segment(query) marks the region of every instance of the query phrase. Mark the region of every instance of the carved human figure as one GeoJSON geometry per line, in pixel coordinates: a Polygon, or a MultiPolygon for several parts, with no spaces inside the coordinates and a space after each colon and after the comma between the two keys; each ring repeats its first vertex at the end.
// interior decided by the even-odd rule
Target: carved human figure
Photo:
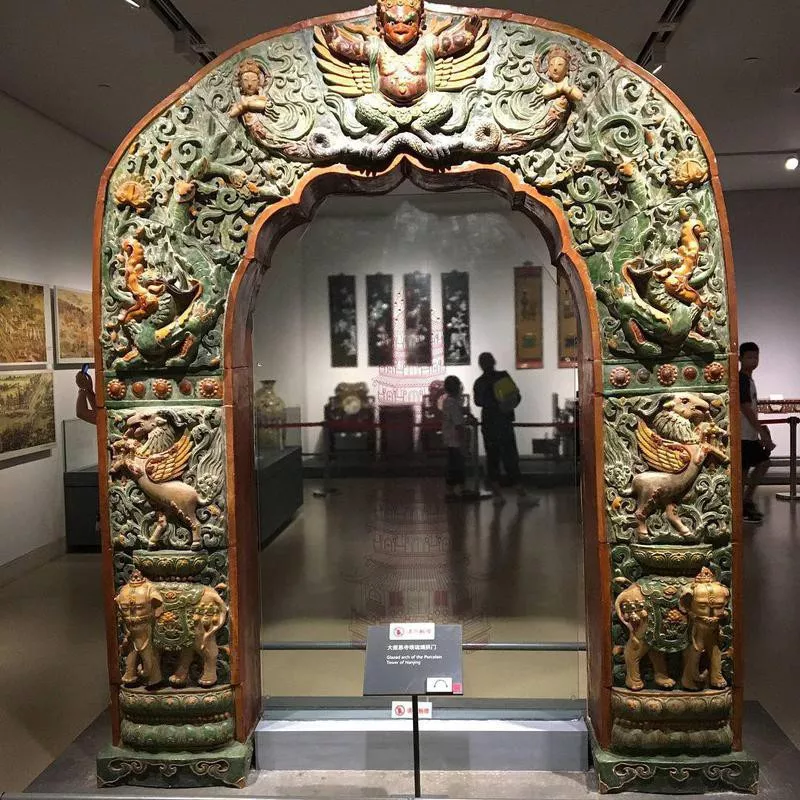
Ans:
{"type": "Polygon", "coordinates": [[[130,686],[141,682],[146,686],[156,686],[162,682],[160,655],[153,642],[153,632],[155,621],[163,610],[163,598],[153,583],[148,580],[138,570],[133,572],[127,584],[122,587],[114,599],[125,634],[123,649],[126,653],[126,668],[122,678],[123,685],[130,686]],[[141,663],[141,676],[138,670],[141,663]]]}
{"type": "Polygon", "coordinates": [[[540,68],[544,67],[544,73],[549,82],[542,88],[542,96],[549,102],[547,114],[544,121],[541,135],[549,137],[565,126],[576,103],[583,99],[583,92],[570,81],[570,69],[572,61],[572,56],[564,47],[554,46],[547,53],[540,68]]]}
{"type": "Polygon", "coordinates": [[[637,501],[635,512],[638,537],[648,536],[647,518],[657,510],[663,509],[667,520],[676,532],[684,536],[692,535],[693,531],[686,526],[678,515],[677,505],[693,486],[705,462],[712,457],[723,463],[729,462],[725,446],[728,436],[727,432],[713,422],[711,411],[720,409],[722,402],[718,396],[708,400],[694,393],[682,392],[674,395],[665,401],[649,426],[645,420],[639,420],[636,437],[640,453],[652,470],[639,473],[634,476],[631,490],[637,501]]]}
{"type": "Polygon", "coordinates": [[[134,571],[127,584],[122,587],[115,600],[122,626],[125,632],[126,668],[122,678],[123,685],[130,686],[140,683],[153,688],[162,682],[161,658],[164,651],[179,651],[178,663],[168,681],[172,686],[181,687],[187,684],[191,664],[196,655],[202,659],[203,669],[197,684],[203,687],[213,686],[217,681],[217,659],[219,651],[216,634],[227,618],[227,606],[214,588],[195,584],[154,583],[145,578],[139,571],[134,571]]]}
{"type": "Polygon", "coordinates": [[[347,97],[357,97],[355,111],[357,119],[377,136],[374,145],[378,146],[402,130],[409,131],[434,149],[444,146],[436,142],[435,131],[453,115],[453,101],[445,92],[465,88],[482,74],[488,43],[487,26],[476,15],[446,26],[440,33],[425,32],[424,0],[378,0],[376,10],[376,33],[330,24],[322,26],[317,32],[315,50],[324,78],[332,90],[347,97]],[[456,58],[442,71],[439,61],[456,58]],[[480,38],[482,43],[471,60],[471,52],[480,38]]]}
{"type": "MultiPolygon", "coordinates": [[[[680,209],[679,216],[681,223],[677,246],[651,258],[645,256],[653,233],[652,221],[646,214],[633,217],[620,227],[613,250],[608,278],[596,286],[597,295],[615,318],[620,320],[620,330],[628,346],[641,358],[669,358],[681,352],[710,356],[717,352],[720,345],[709,336],[707,323],[710,318],[703,290],[709,283],[715,271],[715,261],[708,248],[709,239],[705,224],[697,213],[688,209],[680,209]]],[[[608,339],[608,345],[612,352],[630,355],[615,335],[608,339]]]]}
{"type": "Polygon", "coordinates": [[[728,603],[731,595],[729,589],[716,580],[713,573],[705,566],[696,577],[692,585],[682,594],[679,603],[689,619],[690,631],[690,641],[683,654],[683,672],[680,685],[689,690],[702,690],[708,685],[716,689],[726,688],[727,682],[722,673],[722,655],[720,645],[720,624],[728,618],[728,603]],[[700,668],[701,658],[705,654],[708,660],[708,669],[701,672],[700,668]]]}

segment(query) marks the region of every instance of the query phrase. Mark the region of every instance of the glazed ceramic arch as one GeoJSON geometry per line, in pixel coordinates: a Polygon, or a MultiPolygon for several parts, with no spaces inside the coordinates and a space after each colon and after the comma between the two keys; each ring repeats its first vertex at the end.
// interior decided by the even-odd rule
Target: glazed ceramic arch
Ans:
{"type": "Polygon", "coordinates": [[[588,713],[602,788],[754,789],[757,769],[741,752],[740,519],[737,393],[727,390],[736,369],[736,325],[730,240],[714,154],[700,126],[670,90],[609,46],[578,30],[523,15],[429,4],[414,46],[399,48],[373,8],[308,21],[249,40],[225,53],[146,115],[119,147],[102,177],[97,203],[94,284],[100,441],[101,503],[114,744],[98,759],[101,782],[243,785],[261,700],[258,571],[252,438],[251,312],[262,276],[281,235],[312,217],[316,205],[331,193],[383,193],[407,179],[430,191],[486,186],[536,223],[575,294],[581,324],[581,435],[589,677],[588,713]],[[690,601],[697,591],[724,596],[719,618],[697,649],[703,622],[690,601]],[[229,610],[220,616],[217,600],[200,586],[212,587],[229,610]],[[692,646],[709,670],[693,672],[692,646]],[[143,629],[153,635],[144,646],[131,646],[143,629]],[[211,635],[194,640],[198,624],[211,635]],[[631,644],[646,640],[649,656],[631,644]]]}

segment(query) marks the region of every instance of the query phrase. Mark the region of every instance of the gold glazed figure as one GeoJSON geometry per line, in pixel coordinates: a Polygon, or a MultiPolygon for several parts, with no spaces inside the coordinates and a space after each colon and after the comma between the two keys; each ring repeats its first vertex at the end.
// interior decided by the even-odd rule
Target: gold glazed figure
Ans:
{"type": "Polygon", "coordinates": [[[409,132],[424,145],[420,150],[440,157],[448,153],[448,145],[434,134],[453,115],[453,100],[445,93],[462,90],[473,83],[483,74],[489,46],[488,24],[475,15],[453,24],[450,18],[437,27],[438,32],[426,32],[424,0],[378,0],[376,11],[376,31],[329,24],[315,30],[315,51],[320,69],[328,86],[335,92],[346,97],[356,98],[355,113],[357,119],[377,136],[373,144],[376,149],[399,132],[409,132]]]}
{"type": "Polygon", "coordinates": [[[708,401],[694,393],[685,392],[676,394],[664,403],[661,411],[653,418],[652,429],[643,419],[637,424],[636,439],[641,455],[653,471],[646,471],[633,476],[632,492],[637,499],[635,513],[638,537],[648,536],[647,519],[656,509],[663,509],[667,520],[678,533],[685,536],[693,533],[682,521],[677,512],[677,504],[692,487],[707,459],[712,456],[724,464],[729,460],[725,448],[728,433],[713,422],[711,414],[712,405],[718,408],[721,402],[718,398],[708,401]]]}
{"type": "Polygon", "coordinates": [[[727,619],[730,593],[727,587],[717,581],[712,572],[704,566],[691,585],[682,595],[679,601],[689,620],[690,628],[690,642],[683,654],[683,674],[680,682],[683,688],[691,690],[703,690],[708,685],[715,689],[723,689],[728,685],[722,673],[722,654],[720,646],[720,624],[727,619]],[[700,671],[700,663],[704,653],[708,660],[708,670],[700,671]]]}

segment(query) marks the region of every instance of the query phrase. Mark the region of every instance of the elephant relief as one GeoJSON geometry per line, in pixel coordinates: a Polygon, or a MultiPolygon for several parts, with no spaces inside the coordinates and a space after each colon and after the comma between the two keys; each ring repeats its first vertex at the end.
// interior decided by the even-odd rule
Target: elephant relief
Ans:
{"type": "Polygon", "coordinates": [[[686,690],[697,691],[707,688],[721,689],[727,686],[722,670],[722,652],[720,646],[720,625],[728,616],[729,589],[717,580],[706,566],[694,579],[684,578],[644,577],[621,592],[615,602],[616,615],[629,631],[629,637],[624,648],[627,688],[636,691],[645,688],[640,671],[642,657],[649,656],[654,672],[654,683],[660,689],[673,689],[677,682],[668,674],[667,653],[683,653],[683,669],[679,684],[686,690]],[[708,668],[700,671],[704,653],[708,662],[708,668]]]}
{"type": "Polygon", "coordinates": [[[123,685],[130,686],[140,683],[153,689],[162,683],[161,657],[165,651],[179,652],[177,664],[168,682],[175,687],[185,687],[188,682],[190,665],[196,655],[202,659],[203,669],[198,684],[202,687],[212,687],[217,681],[217,659],[219,651],[216,634],[226,621],[228,608],[215,589],[201,584],[177,583],[153,583],[136,570],[114,598],[125,634],[123,649],[126,653],[126,668],[122,678],[123,685]]]}

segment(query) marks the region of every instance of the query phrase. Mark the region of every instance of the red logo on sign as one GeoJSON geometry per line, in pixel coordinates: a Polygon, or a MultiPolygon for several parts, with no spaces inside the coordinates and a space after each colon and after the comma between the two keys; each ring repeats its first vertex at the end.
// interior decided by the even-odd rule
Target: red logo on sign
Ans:
{"type": "Polygon", "coordinates": [[[453,693],[456,694],[462,694],[463,692],[462,684],[460,683],[453,683],[453,693]]]}
{"type": "Polygon", "coordinates": [[[405,710],[404,706],[398,704],[395,708],[395,712],[398,716],[402,716],[405,714],[405,710]]]}

